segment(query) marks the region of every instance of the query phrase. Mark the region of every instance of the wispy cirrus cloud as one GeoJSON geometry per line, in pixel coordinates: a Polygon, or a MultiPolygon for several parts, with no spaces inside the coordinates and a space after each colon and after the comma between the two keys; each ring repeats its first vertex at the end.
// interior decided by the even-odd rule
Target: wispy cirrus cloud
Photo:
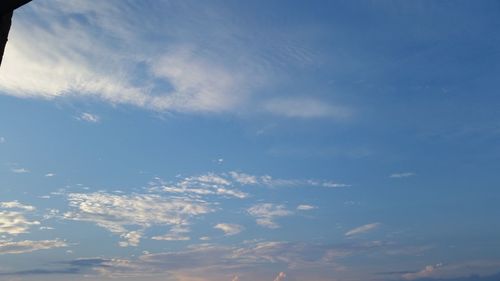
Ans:
{"type": "Polygon", "coordinates": [[[389,176],[391,178],[402,178],[411,177],[417,175],[413,172],[404,172],[400,173],[394,173],[389,176]]]}
{"type": "Polygon", "coordinates": [[[350,230],[345,233],[345,236],[352,236],[361,234],[369,232],[377,228],[382,224],[380,223],[369,223],[371,224],[366,224],[355,228],[350,230]]]}
{"type": "Polygon", "coordinates": [[[53,0],[33,3],[21,10],[14,23],[0,73],[0,89],[3,93],[23,98],[37,98],[51,100],[66,98],[95,99],[116,105],[130,105],[161,112],[212,113],[237,112],[254,108],[255,113],[261,113],[261,108],[272,114],[288,117],[301,118],[345,117],[351,115],[350,110],[343,106],[333,105],[319,98],[297,98],[291,99],[278,95],[272,98],[260,94],[259,88],[276,85],[279,81],[277,73],[284,72],[275,65],[300,66],[311,63],[313,57],[305,46],[290,46],[291,42],[300,42],[305,40],[288,40],[283,36],[257,35],[235,18],[232,13],[221,8],[214,13],[203,13],[204,8],[193,9],[188,5],[158,2],[153,5],[140,5],[126,1],[110,1],[95,3],[53,0]],[[166,15],[157,16],[149,9],[165,11],[166,15]],[[151,14],[148,18],[137,19],[137,13],[151,14]],[[161,38],[152,44],[150,38],[161,38]],[[226,16],[214,16],[220,12],[226,16]],[[184,21],[178,21],[180,14],[184,21]]]}
{"type": "Polygon", "coordinates": [[[431,279],[444,280],[469,280],[465,278],[473,276],[479,280],[482,280],[478,275],[484,276],[485,280],[496,280],[498,277],[498,269],[500,265],[500,260],[467,260],[467,261],[451,263],[441,263],[426,265],[422,268],[414,271],[401,274],[401,278],[404,280],[427,280],[431,279]]]}
{"type": "Polygon", "coordinates": [[[0,241],[0,255],[5,254],[18,254],[27,253],[35,251],[56,248],[66,247],[69,245],[65,241],[59,240],[40,240],[36,241],[28,240],[24,240],[22,241],[0,241]]]}
{"type": "Polygon", "coordinates": [[[100,116],[98,116],[98,115],[86,112],[83,113],[82,113],[77,117],[75,118],[78,120],[90,123],[99,123],[100,121],[100,116]]]}
{"type": "MultiPolygon", "coordinates": [[[[143,255],[134,260],[107,260],[99,269],[98,273],[111,277],[130,276],[141,276],[141,274],[162,273],[168,273],[182,280],[220,280],[226,276],[231,276],[237,280],[272,280],[277,276],[262,274],[257,268],[264,263],[275,267],[292,269],[298,271],[308,268],[330,268],[329,272],[332,272],[331,268],[336,266],[336,261],[330,258],[332,250],[331,246],[302,243],[280,242],[270,242],[248,243],[238,246],[229,246],[206,244],[191,245],[187,250],[164,252],[143,255]],[[234,274],[235,270],[239,274],[234,274]]],[[[284,274],[278,274],[282,279],[284,274]]]]}
{"type": "Polygon", "coordinates": [[[28,169],[24,168],[13,168],[12,167],[11,172],[18,174],[23,174],[31,172],[28,169]]]}

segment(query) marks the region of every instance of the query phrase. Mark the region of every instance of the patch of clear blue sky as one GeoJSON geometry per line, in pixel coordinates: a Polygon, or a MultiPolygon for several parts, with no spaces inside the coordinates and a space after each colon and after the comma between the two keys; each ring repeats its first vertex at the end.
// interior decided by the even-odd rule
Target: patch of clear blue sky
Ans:
{"type": "MultiPolygon", "coordinates": [[[[140,192],[155,176],[174,181],[177,174],[185,176],[236,171],[285,179],[317,179],[349,184],[348,188],[329,189],[308,186],[267,188],[251,186],[243,190],[254,196],[243,202],[218,198],[225,211],[206,215],[193,221],[193,237],[220,234],[212,225],[222,221],[244,225],[246,230],[238,236],[215,239],[214,244],[239,245],[245,240],[309,242],[342,247],[354,252],[364,242],[380,241],[402,246],[429,247],[427,251],[412,253],[403,257],[364,250],[339,262],[365,275],[363,280],[381,278],[374,273],[397,269],[417,272],[427,265],[499,260],[498,183],[500,120],[498,89],[500,69],[500,5],[498,1],[249,1],[214,1],[164,5],[151,0],[132,3],[116,1],[116,5],[130,5],[142,17],[169,24],[165,38],[139,33],[147,52],[179,43],[206,44],[208,58],[229,47],[221,45],[227,35],[230,52],[221,62],[237,58],[240,50],[246,50],[270,65],[277,81],[258,89],[257,97],[301,97],[314,98],[326,104],[347,106],[352,112],[351,117],[338,119],[327,116],[312,118],[288,117],[251,109],[260,103],[249,103],[243,112],[158,112],[127,105],[112,105],[95,99],[65,97],[50,101],[0,95],[0,134],[6,141],[0,144],[0,201],[17,200],[43,210],[47,208],[69,209],[64,197],[43,200],[38,197],[68,186],[82,184],[92,191],[120,189],[126,193],[140,192]],[[245,210],[258,202],[284,204],[291,210],[300,204],[312,204],[319,209],[278,219],[281,229],[259,228],[245,210]],[[357,245],[343,234],[350,229],[374,222],[382,224],[375,231],[364,234],[357,245]],[[87,123],[76,119],[83,111],[99,115],[100,123],[87,123]],[[12,168],[26,168],[30,173],[11,173],[12,168]],[[396,173],[414,173],[409,177],[391,178],[396,173]],[[238,33],[225,34],[234,25],[238,27],[238,33]],[[188,33],[176,34],[176,24],[188,33]],[[43,177],[48,172],[57,173],[54,178],[43,177]],[[158,7],[169,10],[167,19],[158,7]],[[230,15],[228,20],[217,16],[230,15]]],[[[28,269],[37,257],[57,261],[86,257],[129,258],[144,251],[176,251],[200,241],[163,242],[144,239],[139,247],[121,248],[117,246],[118,237],[92,223],[59,220],[51,222],[56,229],[49,232],[37,231],[14,238],[35,240],[61,238],[73,243],[71,254],[65,253],[66,248],[24,254],[0,256],[10,272],[28,269]]],[[[168,80],[151,77],[147,65],[136,63],[132,85],[148,79],[154,85],[153,95],[173,91],[168,80]]],[[[80,23],[99,35],[99,28],[91,24],[92,14],[75,15],[80,23]]],[[[163,234],[169,227],[157,226],[147,231],[150,236],[163,234]]],[[[16,13],[16,20],[36,11],[24,8],[16,13]]],[[[342,271],[339,276],[353,280],[357,279],[342,271]]]]}

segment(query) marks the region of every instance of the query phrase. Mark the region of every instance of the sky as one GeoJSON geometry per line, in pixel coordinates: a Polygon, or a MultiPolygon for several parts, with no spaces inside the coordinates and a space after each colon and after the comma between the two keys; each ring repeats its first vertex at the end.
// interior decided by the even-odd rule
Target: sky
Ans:
{"type": "Polygon", "coordinates": [[[500,67],[500,1],[284,1],[36,0],[16,10],[0,71],[0,281],[35,280],[228,281],[497,281],[500,277],[500,181],[498,174],[500,155],[500,99],[498,95],[500,67]]]}

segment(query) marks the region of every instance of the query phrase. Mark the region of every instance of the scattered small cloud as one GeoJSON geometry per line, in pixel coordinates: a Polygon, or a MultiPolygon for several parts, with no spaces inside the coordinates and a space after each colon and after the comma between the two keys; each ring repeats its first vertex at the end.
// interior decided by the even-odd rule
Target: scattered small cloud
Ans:
{"type": "Polygon", "coordinates": [[[42,226],[38,229],[43,230],[54,230],[54,228],[52,227],[46,226],[42,226]]]}
{"type": "Polygon", "coordinates": [[[403,274],[402,277],[406,280],[414,280],[414,279],[430,277],[436,272],[436,270],[443,266],[443,264],[439,263],[440,264],[433,265],[429,265],[425,266],[422,270],[416,272],[408,273],[403,274]]]}
{"type": "Polygon", "coordinates": [[[229,173],[232,178],[239,183],[245,185],[250,185],[257,184],[258,182],[258,178],[255,176],[243,173],[239,173],[234,171],[229,172],[229,173]]]}
{"type": "Polygon", "coordinates": [[[44,175],[46,176],[44,177],[53,177],[57,175],[54,173],[48,173],[44,175]]]}
{"type": "Polygon", "coordinates": [[[78,120],[83,121],[91,123],[98,123],[100,122],[100,118],[98,115],[84,112],[85,113],[79,114],[81,115],[75,118],[78,120]]]}
{"type": "Polygon", "coordinates": [[[5,143],[6,143],[6,138],[4,137],[0,137],[0,144],[5,143]]]}
{"type": "Polygon", "coordinates": [[[413,176],[417,175],[413,172],[404,172],[400,173],[394,173],[389,176],[391,178],[404,178],[413,176]]]}
{"type": "Polygon", "coordinates": [[[304,204],[300,204],[302,205],[298,205],[296,209],[302,211],[307,211],[312,210],[318,208],[315,206],[304,204]]]}
{"type": "Polygon", "coordinates": [[[22,174],[25,173],[29,173],[30,171],[28,169],[22,168],[13,168],[10,170],[14,173],[22,174]]]}
{"type": "Polygon", "coordinates": [[[255,217],[258,225],[268,228],[274,229],[280,227],[274,220],[279,217],[289,216],[293,213],[286,209],[284,205],[277,205],[269,203],[260,203],[262,204],[257,204],[246,210],[251,216],[255,217]]]}
{"type": "Polygon", "coordinates": [[[351,236],[360,234],[368,232],[373,230],[377,228],[382,224],[379,223],[370,223],[350,230],[345,233],[345,236],[351,236]]]}
{"type": "Polygon", "coordinates": [[[143,234],[142,231],[129,231],[131,232],[124,233],[119,236],[123,239],[124,239],[124,241],[120,241],[119,244],[120,247],[137,246],[139,245],[141,239],[143,234]]]}
{"type": "Polygon", "coordinates": [[[239,233],[244,230],[243,226],[236,224],[220,223],[214,226],[215,229],[218,229],[224,232],[226,236],[230,236],[235,235],[239,233]]]}

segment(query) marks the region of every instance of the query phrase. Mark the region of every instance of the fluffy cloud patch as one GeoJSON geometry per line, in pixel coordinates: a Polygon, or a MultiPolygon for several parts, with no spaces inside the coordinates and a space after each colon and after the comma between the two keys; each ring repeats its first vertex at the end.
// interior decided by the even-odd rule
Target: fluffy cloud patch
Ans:
{"type": "Polygon", "coordinates": [[[119,235],[126,240],[119,245],[124,246],[137,246],[141,237],[141,231],[131,230],[130,227],[138,227],[142,230],[154,225],[161,225],[180,226],[188,224],[191,218],[199,215],[208,213],[213,211],[207,202],[200,201],[196,201],[185,198],[167,198],[152,194],[119,195],[100,192],[87,194],[77,193],[68,194],[69,205],[75,210],[65,213],[64,217],[71,220],[92,222],[112,232],[119,235]]]}
{"type": "Polygon", "coordinates": [[[280,227],[274,220],[277,218],[291,215],[293,213],[286,209],[284,205],[277,205],[269,203],[260,203],[262,204],[257,204],[246,210],[252,216],[256,218],[256,223],[264,227],[274,229],[280,227]]]}
{"type": "Polygon", "coordinates": [[[239,233],[244,230],[243,226],[235,224],[221,223],[218,224],[213,227],[222,231],[226,234],[224,235],[230,236],[235,235],[239,233]]]}
{"type": "Polygon", "coordinates": [[[23,233],[27,233],[31,226],[41,224],[38,221],[29,219],[26,217],[26,213],[35,210],[35,207],[28,205],[21,204],[17,201],[12,201],[8,202],[0,202],[0,234],[6,234],[14,236],[23,233]]]}

